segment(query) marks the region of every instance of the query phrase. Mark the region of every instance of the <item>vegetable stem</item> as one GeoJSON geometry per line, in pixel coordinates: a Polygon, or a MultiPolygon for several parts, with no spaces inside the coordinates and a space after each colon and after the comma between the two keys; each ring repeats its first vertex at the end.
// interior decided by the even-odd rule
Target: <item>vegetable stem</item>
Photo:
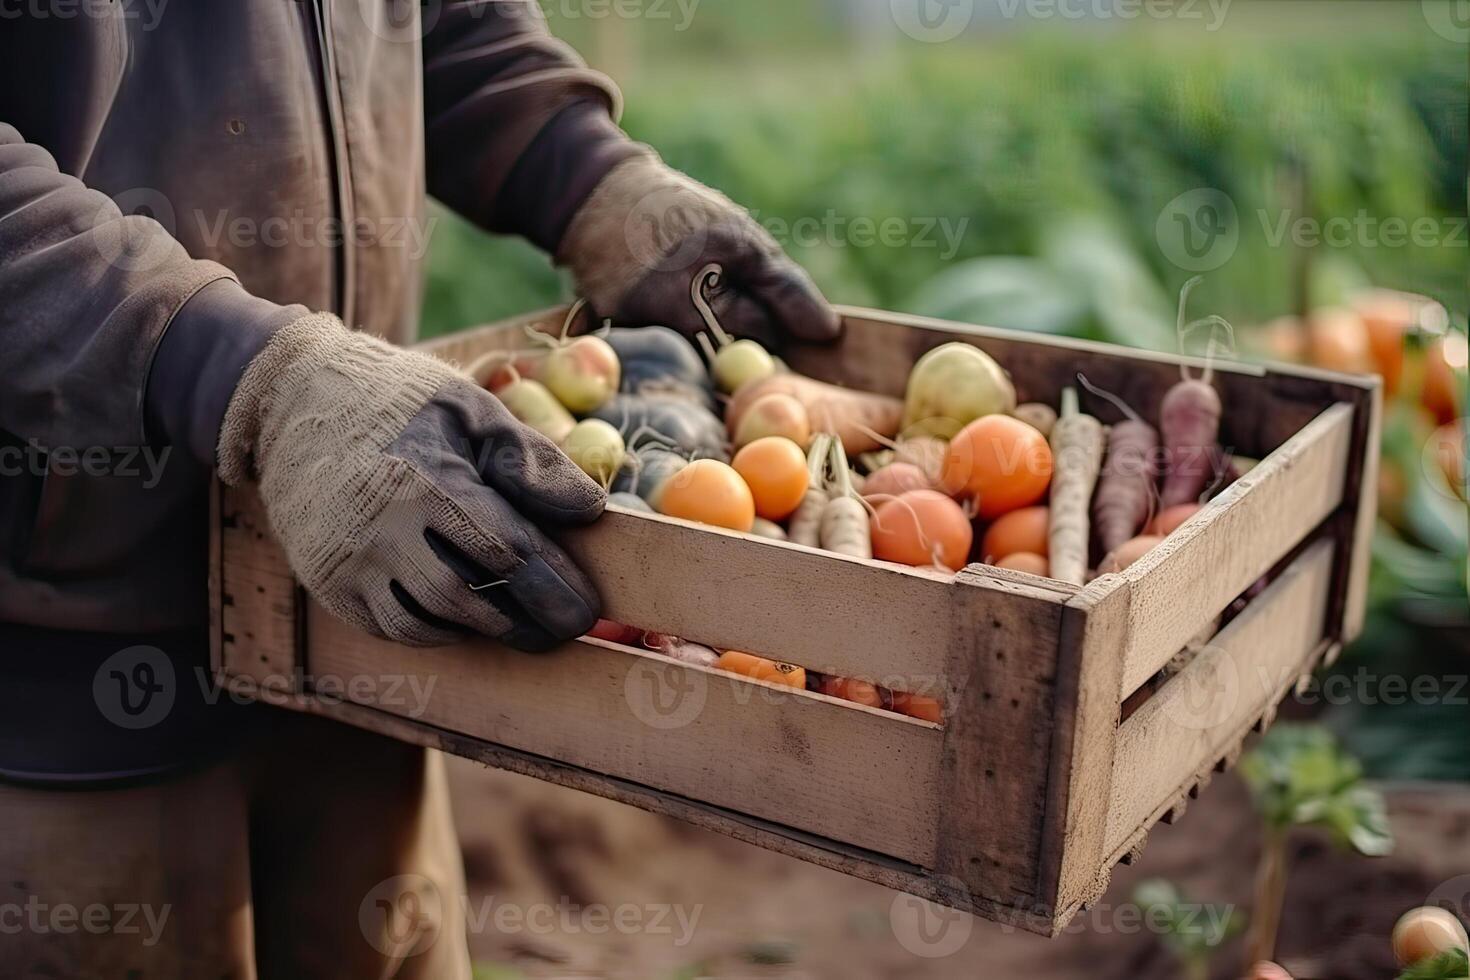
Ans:
{"type": "Polygon", "coordinates": [[[1284,901],[1286,881],[1286,852],[1287,828],[1268,824],[1265,828],[1262,852],[1257,870],[1255,889],[1255,902],[1248,945],[1250,951],[1249,962],[1273,961],[1284,901]]]}

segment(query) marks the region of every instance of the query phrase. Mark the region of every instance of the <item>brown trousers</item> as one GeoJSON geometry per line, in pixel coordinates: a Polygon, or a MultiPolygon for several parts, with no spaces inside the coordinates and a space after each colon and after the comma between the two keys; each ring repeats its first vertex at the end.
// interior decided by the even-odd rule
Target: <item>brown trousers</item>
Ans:
{"type": "Polygon", "coordinates": [[[149,978],[386,978],[468,980],[471,973],[465,934],[463,873],[441,755],[324,720],[275,711],[269,736],[238,757],[203,771],[131,788],[90,791],[55,791],[0,785],[0,973],[3,977],[149,978]]]}

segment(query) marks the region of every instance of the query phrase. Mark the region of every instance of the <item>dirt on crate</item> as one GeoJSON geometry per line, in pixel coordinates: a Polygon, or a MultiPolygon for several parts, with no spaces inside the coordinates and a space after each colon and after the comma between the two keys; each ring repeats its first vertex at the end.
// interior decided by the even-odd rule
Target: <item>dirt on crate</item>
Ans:
{"type": "MultiPolygon", "coordinates": [[[[938,910],[886,889],[626,806],[460,760],[450,760],[456,817],[466,857],[472,952],[492,978],[606,978],[610,980],[922,980],[1030,977],[1087,980],[1178,980],[1180,966],[1143,924],[1129,897],[1139,880],[1169,877],[1194,901],[1230,905],[1248,914],[1258,839],[1247,793],[1234,777],[1218,777],[1177,825],[1156,827],[1139,862],[1116,869],[1110,890],[1096,906],[1078,915],[1061,938],[1050,941],[962,914],[938,910]]],[[[1300,980],[1383,980],[1396,976],[1387,939],[1397,915],[1437,893],[1470,907],[1470,787],[1396,786],[1386,790],[1398,846],[1393,857],[1372,860],[1342,853],[1320,834],[1305,832],[1292,837],[1292,873],[1278,952],[1300,980]]],[[[1213,980],[1240,976],[1243,943],[1236,938],[1216,960],[1213,980]]]]}

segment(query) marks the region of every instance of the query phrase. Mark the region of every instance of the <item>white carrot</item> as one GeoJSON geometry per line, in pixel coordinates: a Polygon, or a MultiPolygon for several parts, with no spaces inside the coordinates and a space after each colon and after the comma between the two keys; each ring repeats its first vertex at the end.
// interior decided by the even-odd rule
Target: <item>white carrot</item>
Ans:
{"type": "Polygon", "coordinates": [[[819,538],[821,547],[830,551],[855,557],[872,558],[868,512],[853,488],[846,456],[840,441],[833,439],[831,447],[831,463],[835,484],[833,494],[822,511],[819,538]]]}
{"type": "Polygon", "coordinates": [[[820,529],[823,511],[828,502],[824,476],[832,439],[831,435],[819,434],[813,439],[808,455],[808,488],[800,505],[789,520],[788,537],[791,542],[812,547],[820,547],[820,529]]]}
{"type": "Polygon", "coordinates": [[[1085,584],[1088,567],[1089,528],[1089,506],[1100,468],[1103,449],[1103,433],[1101,424],[1096,418],[1079,412],[1076,389],[1068,388],[1062,392],[1062,411],[1052,430],[1051,443],[1054,465],[1051,492],[1048,536],[1050,577],[1078,585],[1085,584]]]}

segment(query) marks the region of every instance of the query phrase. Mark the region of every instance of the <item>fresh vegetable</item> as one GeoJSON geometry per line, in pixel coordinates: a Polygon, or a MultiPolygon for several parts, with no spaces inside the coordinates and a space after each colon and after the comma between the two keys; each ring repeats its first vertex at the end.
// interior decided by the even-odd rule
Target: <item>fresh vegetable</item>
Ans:
{"type": "Polygon", "coordinates": [[[601,337],[588,335],[557,343],[547,356],[539,375],[543,383],[562,404],[575,414],[587,414],[607,402],[618,390],[621,373],[620,363],[614,349],[601,337]]]}
{"type": "Polygon", "coordinates": [[[561,444],[562,451],[585,473],[604,487],[608,487],[623,464],[626,453],[626,448],[621,434],[613,426],[602,420],[588,418],[577,423],[561,444]]]}
{"type": "Polygon", "coordinates": [[[630,394],[670,394],[694,401],[707,408],[714,408],[713,389],[709,375],[694,348],[677,332],[661,325],[638,328],[612,328],[604,337],[621,361],[621,391],[630,394]]]}
{"type": "Polygon", "coordinates": [[[1051,484],[1048,557],[1051,578],[1077,585],[1085,584],[1088,568],[1089,532],[1089,506],[1100,469],[1104,438],[1101,424],[1094,418],[1079,411],[1076,390],[1069,387],[1062,392],[1062,411],[1052,430],[1050,441],[1055,470],[1051,484]]]}
{"type": "Polygon", "coordinates": [[[1022,421],[1033,426],[1045,436],[1050,437],[1057,418],[1057,412],[1049,405],[1039,402],[1028,402],[1017,406],[1011,414],[1022,421]]]}
{"type": "Polygon", "coordinates": [[[805,407],[813,431],[833,432],[841,439],[848,454],[854,456],[879,447],[881,442],[873,436],[892,438],[898,431],[903,405],[898,399],[839,387],[792,373],[782,373],[746,385],[734,394],[727,409],[727,422],[732,432],[738,431],[745,414],[758,399],[771,394],[791,395],[805,407]]]}
{"type": "Polygon", "coordinates": [[[822,511],[819,532],[819,546],[826,550],[854,557],[869,558],[873,556],[867,510],[853,488],[845,455],[841,443],[835,439],[830,442],[830,467],[834,480],[829,499],[822,511]]]}
{"type": "Polygon", "coordinates": [[[612,642],[628,645],[637,644],[643,635],[641,630],[606,619],[598,619],[592,629],[588,631],[588,636],[612,642]]]}
{"type": "Polygon", "coordinates": [[[677,453],[655,446],[645,446],[636,450],[625,458],[624,465],[615,478],[611,487],[614,497],[625,493],[634,494],[656,507],[657,495],[669,478],[683,470],[689,461],[677,453]]]}
{"type": "Polygon", "coordinates": [[[802,502],[808,485],[807,460],[800,446],[786,437],[769,436],[751,442],[736,453],[731,465],[749,487],[754,500],[757,515],[769,521],[780,521],[791,515],[802,502]]]}
{"type": "Polygon", "coordinates": [[[937,699],[923,695],[894,691],[892,695],[892,709],[902,714],[938,724],[942,722],[942,705],[937,699]]]}
{"type": "Polygon", "coordinates": [[[665,482],[653,504],[662,514],[744,532],[751,531],[755,517],[754,501],[750,489],[736,471],[725,463],[711,459],[699,459],[693,461],[665,482]]]}
{"type": "Polygon", "coordinates": [[[1097,537],[1104,553],[1112,552],[1138,533],[1148,519],[1155,495],[1156,466],[1155,459],[1158,448],[1158,435],[1156,429],[1129,411],[1130,417],[1110,427],[1106,455],[1093,503],[1093,519],[1097,537]]]}
{"type": "Polygon", "coordinates": [[[870,526],[873,557],[918,567],[936,565],[957,571],[965,566],[973,540],[973,530],[965,511],[950,498],[934,490],[914,490],[879,505],[870,526]]]}
{"type": "Polygon", "coordinates": [[[1015,552],[995,562],[996,567],[1019,571],[1044,577],[1050,577],[1050,567],[1047,558],[1034,552],[1015,552]]]}
{"type": "Polygon", "coordinates": [[[719,656],[718,652],[709,647],[666,634],[648,634],[644,645],[662,655],[683,663],[707,667],[717,666],[719,656]]]}
{"type": "Polygon", "coordinates": [[[980,517],[994,518],[1008,511],[1037,502],[1045,493],[1052,477],[1053,459],[1047,440],[1034,428],[1008,415],[990,415],[978,419],[965,426],[949,444],[939,485],[952,496],[973,501],[980,517]]]}
{"type": "Polygon", "coordinates": [[[872,503],[916,489],[932,489],[933,483],[922,470],[910,463],[894,462],[868,475],[862,489],[862,495],[872,503]]]}
{"type": "Polygon", "coordinates": [[[819,547],[822,516],[828,501],[824,477],[831,448],[833,437],[823,434],[814,438],[807,454],[808,486],[802,501],[791,517],[788,526],[789,539],[793,542],[811,547],[819,547]]]}
{"type": "Polygon", "coordinates": [[[1163,400],[1160,427],[1165,449],[1166,469],[1160,497],[1161,506],[1166,508],[1185,503],[1198,502],[1215,471],[1214,464],[1222,406],[1218,393],[1208,381],[1185,378],[1171,388],[1163,400]]]}
{"type": "Polygon", "coordinates": [[[1465,927],[1455,915],[1446,909],[1432,906],[1413,908],[1399,919],[1392,932],[1392,946],[1398,964],[1406,968],[1435,957],[1454,949],[1470,950],[1470,942],[1465,927]]]}
{"type": "Polygon", "coordinates": [[[795,398],[789,395],[776,393],[758,398],[741,417],[739,424],[730,430],[734,444],[738,449],[764,437],[783,437],[803,447],[809,444],[811,436],[811,426],[806,408],[795,398]]]}
{"type": "Polygon", "coordinates": [[[989,526],[981,542],[980,557],[983,562],[999,564],[1001,560],[1018,553],[1030,552],[1045,558],[1049,549],[1050,512],[1048,507],[1038,505],[1016,509],[999,517],[989,526]]]}
{"type": "Polygon", "coordinates": [[[1098,568],[1099,573],[1119,572],[1133,563],[1162,541],[1162,537],[1155,535],[1141,535],[1128,540],[1117,548],[1107,553],[1098,568]]]}
{"type": "Polygon", "coordinates": [[[622,491],[611,493],[608,498],[608,504],[619,506],[631,510],[640,512],[653,513],[653,509],[643,498],[632,492],[622,491]]]}
{"type": "Polygon", "coordinates": [[[819,687],[820,692],[829,696],[871,707],[882,707],[883,700],[879,690],[876,686],[868,682],[855,679],[836,676],[827,676],[822,681],[819,687]]]}
{"type": "Polygon", "coordinates": [[[1420,400],[1422,405],[1429,410],[1438,424],[1448,424],[1460,415],[1463,402],[1462,383],[1457,377],[1457,372],[1464,372],[1467,365],[1467,337],[1462,333],[1450,333],[1430,344],[1424,352],[1422,386],[1420,400]]]}
{"type": "Polygon", "coordinates": [[[906,437],[896,443],[893,462],[907,463],[915,466],[925,474],[931,486],[939,483],[949,445],[945,440],[931,436],[918,435],[906,437]]]}
{"type": "Polygon", "coordinates": [[[772,376],[777,370],[776,362],[767,351],[754,340],[742,339],[733,341],[720,348],[711,361],[711,373],[718,387],[727,394],[735,392],[746,384],[772,376]]]}
{"type": "Polygon", "coordinates": [[[515,418],[558,444],[564,440],[576,424],[575,419],[547,388],[538,381],[525,378],[518,378],[500,389],[496,395],[515,418]]]}
{"type": "Polygon", "coordinates": [[[715,665],[721,669],[752,678],[802,690],[806,689],[806,672],[804,668],[738,651],[729,650],[721,653],[715,665]]]}
{"type": "Polygon", "coordinates": [[[519,351],[493,350],[479,357],[463,370],[479,385],[494,393],[521,378],[538,380],[538,373],[545,356],[544,351],[519,351]]]}
{"type": "Polygon", "coordinates": [[[778,523],[757,516],[753,523],[750,533],[760,537],[784,541],[789,539],[786,532],[778,523]]]}
{"type": "Polygon", "coordinates": [[[1195,503],[1175,505],[1162,511],[1148,524],[1147,534],[1162,537],[1167,536],[1198,512],[1202,505],[1195,503]]]}
{"type": "Polygon", "coordinates": [[[678,395],[666,393],[646,393],[642,394],[618,394],[592,413],[592,417],[608,422],[620,431],[628,444],[637,447],[649,442],[661,443],[664,448],[676,450],[687,457],[702,456],[722,460],[728,459],[724,427],[717,416],[702,406],[678,395]]]}
{"type": "Polygon", "coordinates": [[[970,344],[954,342],[933,349],[919,359],[909,376],[901,426],[905,432],[950,438],[975,419],[993,414],[1010,412],[1016,408],[1016,394],[1009,377],[989,355],[970,344]]]}
{"type": "Polygon", "coordinates": [[[1369,335],[1362,318],[1352,310],[1340,307],[1323,307],[1313,311],[1307,320],[1307,338],[1308,357],[1314,365],[1346,373],[1371,373],[1374,367],[1369,335]]]}

